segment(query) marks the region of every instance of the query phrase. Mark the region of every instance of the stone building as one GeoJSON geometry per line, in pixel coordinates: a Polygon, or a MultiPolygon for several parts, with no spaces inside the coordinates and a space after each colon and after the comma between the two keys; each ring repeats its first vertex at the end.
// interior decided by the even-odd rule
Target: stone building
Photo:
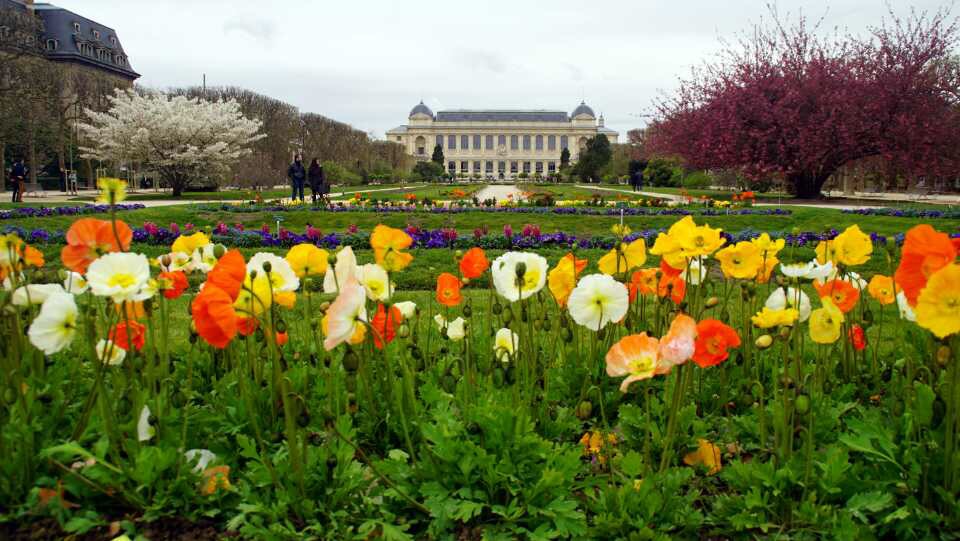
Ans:
{"type": "Polygon", "coordinates": [[[603,116],[597,117],[589,106],[582,102],[570,113],[552,110],[474,110],[462,109],[433,112],[422,101],[409,112],[408,123],[388,131],[386,135],[388,140],[402,145],[409,154],[420,160],[430,160],[436,144],[443,148],[446,172],[455,175],[479,176],[489,179],[508,179],[518,177],[521,173],[551,175],[559,170],[563,148],[569,149],[571,162],[575,162],[589,138],[599,135],[607,137],[611,144],[617,143],[618,135],[616,131],[605,127],[603,116]]]}

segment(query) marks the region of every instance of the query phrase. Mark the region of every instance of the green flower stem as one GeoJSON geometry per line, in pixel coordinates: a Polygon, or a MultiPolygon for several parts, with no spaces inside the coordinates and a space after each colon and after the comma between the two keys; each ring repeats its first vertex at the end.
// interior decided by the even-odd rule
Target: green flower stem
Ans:
{"type": "Polygon", "coordinates": [[[673,446],[681,401],[684,390],[686,372],[685,365],[680,365],[675,367],[674,386],[668,420],[667,430],[663,445],[659,472],[663,473],[667,468],[672,460],[673,446]]]}

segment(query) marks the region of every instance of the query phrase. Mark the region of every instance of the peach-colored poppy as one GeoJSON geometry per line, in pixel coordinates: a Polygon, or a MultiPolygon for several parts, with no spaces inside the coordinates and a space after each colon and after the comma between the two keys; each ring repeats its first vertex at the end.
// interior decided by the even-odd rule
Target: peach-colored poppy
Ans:
{"type": "Polygon", "coordinates": [[[653,377],[658,371],[658,366],[660,362],[660,347],[659,340],[649,336],[645,333],[630,335],[615,343],[606,354],[606,373],[612,377],[628,376],[620,385],[621,392],[626,392],[628,388],[633,382],[653,377]]]}
{"type": "Polygon", "coordinates": [[[129,247],[133,234],[128,225],[121,221],[116,221],[116,232],[111,222],[90,218],[84,218],[73,222],[66,235],[67,244],[61,251],[61,258],[65,266],[71,270],[82,274],[93,261],[107,252],[126,251],[129,247]]]}

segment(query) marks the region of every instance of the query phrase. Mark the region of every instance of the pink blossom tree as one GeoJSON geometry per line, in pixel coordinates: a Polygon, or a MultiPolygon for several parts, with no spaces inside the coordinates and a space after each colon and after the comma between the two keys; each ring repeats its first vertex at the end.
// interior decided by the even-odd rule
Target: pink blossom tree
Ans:
{"type": "Polygon", "coordinates": [[[893,18],[864,38],[842,33],[826,34],[802,17],[787,25],[772,10],[774,24],[758,27],[726,47],[716,61],[694,70],[690,78],[681,80],[677,92],[656,102],[657,117],[648,130],[647,143],[654,152],[680,156],[692,167],[707,169],[738,169],[751,179],[775,176],[784,179],[799,198],[817,197],[828,178],[846,163],[870,157],[881,157],[894,168],[913,176],[955,174],[960,156],[960,113],[958,109],[958,64],[950,55],[957,36],[957,25],[944,10],[932,15],[913,13],[908,19],[893,18]]]}

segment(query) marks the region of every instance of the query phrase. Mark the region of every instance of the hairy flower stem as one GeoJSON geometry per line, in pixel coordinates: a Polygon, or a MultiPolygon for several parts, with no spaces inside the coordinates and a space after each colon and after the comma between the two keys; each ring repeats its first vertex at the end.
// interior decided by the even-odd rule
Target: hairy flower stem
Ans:
{"type": "Polygon", "coordinates": [[[680,365],[676,367],[674,386],[668,420],[667,431],[665,437],[662,452],[659,472],[663,473],[669,465],[672,457],[673,445],[676,432],[676,428],[682,396],[684,391],[686,370],[684,365],[680,365]]]}

